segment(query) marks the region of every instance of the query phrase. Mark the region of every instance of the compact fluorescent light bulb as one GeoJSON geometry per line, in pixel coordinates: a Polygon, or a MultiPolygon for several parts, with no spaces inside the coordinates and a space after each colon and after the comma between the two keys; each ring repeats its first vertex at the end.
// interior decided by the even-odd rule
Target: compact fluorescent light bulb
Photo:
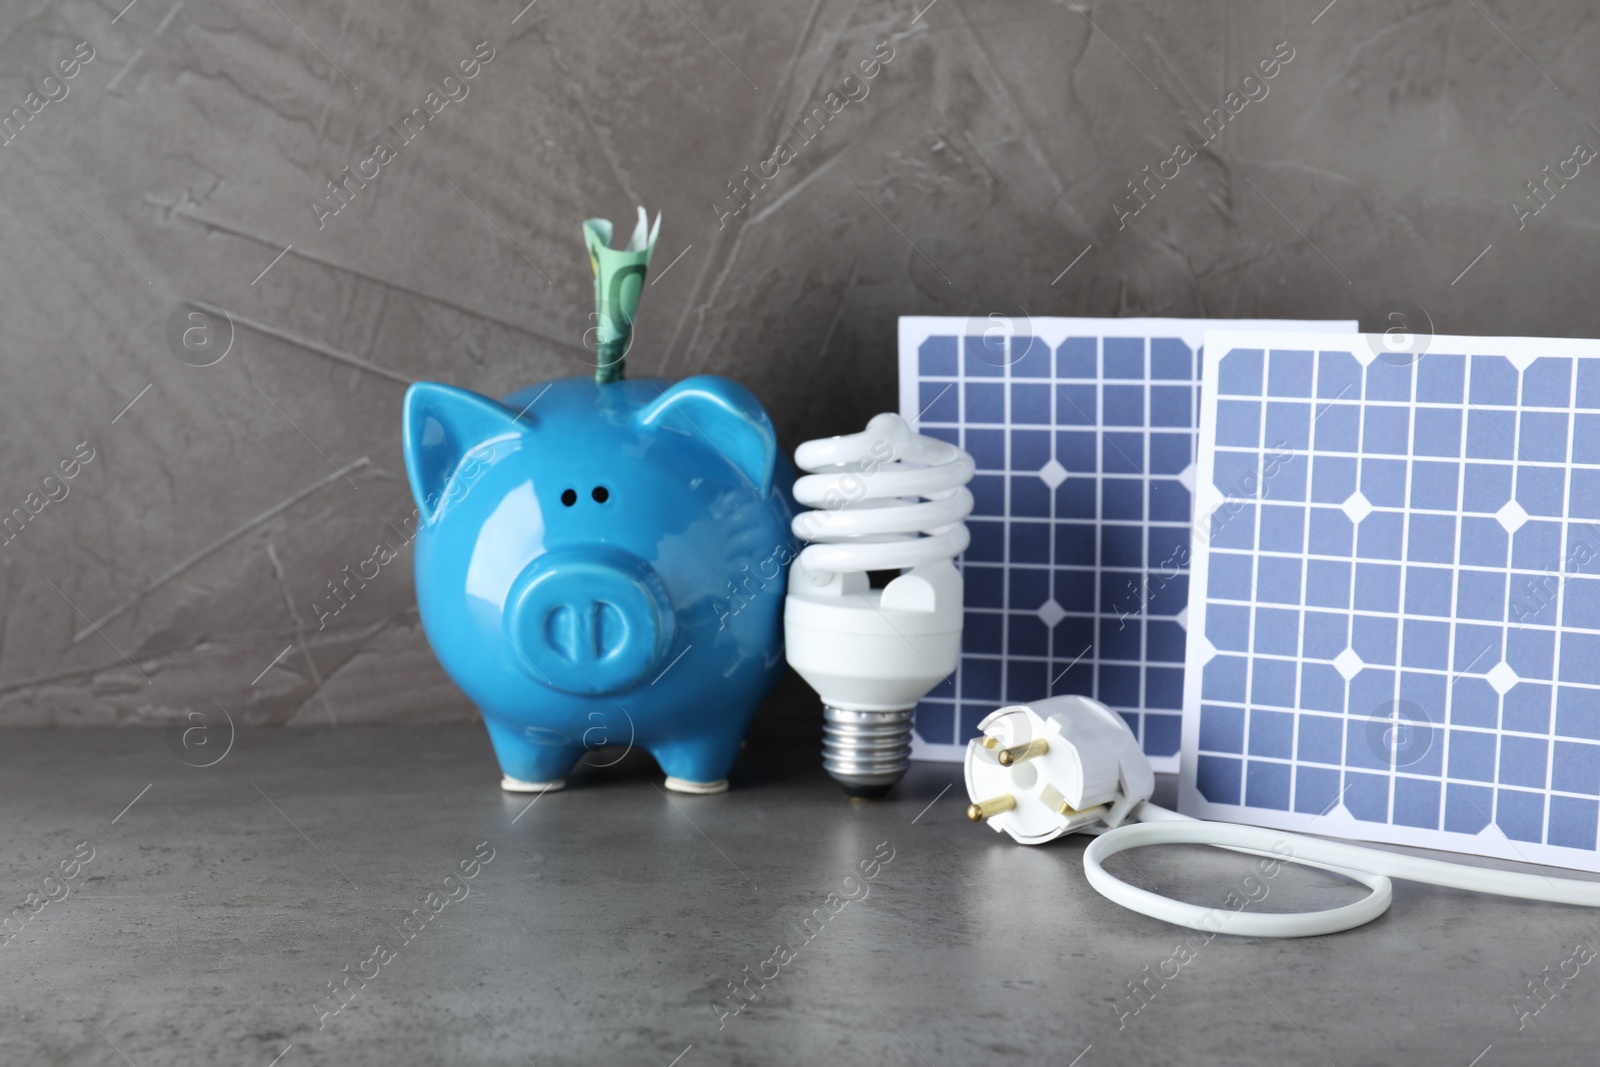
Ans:
{"type": "Polygon", "coordinates": [[[807,442],[796,451],[796,465],[808,473],[796,481],[794,497],[810,509],[793,520],[794,534],[809,543],[791,567],[785,613],[788,663],[817,691],[824,705],[824,766],[852,797],[879,797],[905,773],[911,752],[911,714],[918,700],[957,668],[964,606],[962,580],[952,561],[970,541],[964,521],[974,503],[966,484],[975,470],[971,456],[951,444],[915,434],[898,414],[880,414],[861,433],[807,442]],[[898,571],[882,589],[873,589],[869,572],[898,571]]]}

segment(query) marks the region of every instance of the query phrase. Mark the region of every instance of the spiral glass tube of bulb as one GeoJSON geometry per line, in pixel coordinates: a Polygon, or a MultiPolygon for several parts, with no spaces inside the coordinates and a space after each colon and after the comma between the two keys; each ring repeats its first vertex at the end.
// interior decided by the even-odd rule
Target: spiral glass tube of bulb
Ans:
{"type": "Polygon", "coordinates": [[[969,543],[964,521],[974,505],[967,484],[975,468],[971,457],[953,445],[917,434],[896,414],[876,416],[862,433],[808,442],[796,451],[796,465],[808,473],[796,482],[795,498],[810,509],[794,519],[793,532],[808,543],[792,567],[785,615],[788,661],[818,693],[824,705],[824,766],[852,796],[879,796],[905,773],[911,750],[911,716],[917,701],[953,671],[959,659],[963,584],[952,561],[969,543]],[[897,575],[879,590],[872,587],[871,574],[889,571],[897,575]]]}

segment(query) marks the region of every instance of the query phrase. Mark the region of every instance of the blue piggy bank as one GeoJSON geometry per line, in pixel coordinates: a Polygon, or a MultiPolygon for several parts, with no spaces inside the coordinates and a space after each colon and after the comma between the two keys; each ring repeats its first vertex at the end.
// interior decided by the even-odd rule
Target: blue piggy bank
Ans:
{"type": "Polygon", "coordinates": [[[403,441],[407,473],[421,516],[415,544],[416,588],[422,624],[441,666],[482,712],[509,791],[557,790],[588,748],[635,744],[651,752],[675,791],[720,793],[754,710],[785,667],[781,621],[788,564],[797,549],[790,527],[793,471],[778,454],[774,429],[759,402],[742,386],[721,377],[699,376],[676,383],[632,378],[601,384],[575,377],[526,388],[499,402],[448,385],[414,383],[405,396],[403,441]]]}

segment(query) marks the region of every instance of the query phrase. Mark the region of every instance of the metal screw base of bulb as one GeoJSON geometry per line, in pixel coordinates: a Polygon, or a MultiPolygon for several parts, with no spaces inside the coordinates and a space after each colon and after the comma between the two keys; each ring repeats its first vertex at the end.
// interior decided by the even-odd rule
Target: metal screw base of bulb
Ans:
{"type": "Polygon", "coordinates": [[[905,774],[910,762],[913,708],[888,711],[855,711],[824,705],[823,766],[850,797],[868,799],[881,797],[905,774]]]}

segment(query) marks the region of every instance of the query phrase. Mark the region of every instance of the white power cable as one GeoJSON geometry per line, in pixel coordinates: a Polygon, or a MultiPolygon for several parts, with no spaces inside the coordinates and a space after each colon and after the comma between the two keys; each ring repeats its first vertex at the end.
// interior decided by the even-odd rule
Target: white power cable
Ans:
{"type": "Polygon", "coordinates": [[[1150,917],[1202,931],[1216,931],[1216,909],[1187,903],[1131,885],[1103,869],[1106,858],[1135,848],[1174,843],[1213,845],[1325,870],[1358,881],[1371,891],[1359,901],[1330,910],[1268,914],[1230,911],[1223,933],[1257,937],[1305,937],[1351,930],[1382,915],[1392,903],[1392,878],[1523,899],[1600,908],[1600,882],[1492,869],[1412,856],[1264,828],[1191,819],[1148,801],[1153,775],[1121,717],[1086,697],[1061,697],[999,709],[980,724],[985,737],[969,743],[965,774],[973,803],[968,816],[988,823],[1025,843],[1039,843],[1067,832],[1110,826],[1085,848],[1084,865],[1088,883],[1106,898],[1150,917]],[[1106,785],[1105,765],[1108,759],[1117,770],[1114,788],[1106,785]],[[1123,738],[1107,727],[1120,724],[1123,738]]]}

